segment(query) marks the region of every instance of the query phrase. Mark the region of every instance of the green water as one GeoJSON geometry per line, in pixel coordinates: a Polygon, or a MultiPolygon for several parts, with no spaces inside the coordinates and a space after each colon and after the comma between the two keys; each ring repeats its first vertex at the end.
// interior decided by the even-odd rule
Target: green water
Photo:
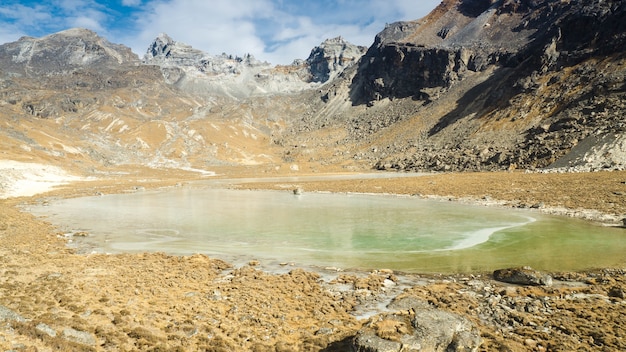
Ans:
{"type": "Polygon", "coordinates": [[[68,231],[88,231],[90,236],[76,240],[81,247],[92,251],[113,253],[124,252],[160,251],[175,254],[201,253],[232,261],[259,260],[264,263],[292,262],[298,265],[366,269],[386,268],[408,272],[465,272],[523,265],[545,270],[577,270],[626,264],[626,229],[599,226],[575,219],[543,215],[537,212],[464,205],[456,203],[395,196],[306,193],[298,196],[286,191],[246,191],[190,187],[162,191],[61,200],[48,206],[31,209],[34,213],[46,216],[48,221],[68,231]]]}

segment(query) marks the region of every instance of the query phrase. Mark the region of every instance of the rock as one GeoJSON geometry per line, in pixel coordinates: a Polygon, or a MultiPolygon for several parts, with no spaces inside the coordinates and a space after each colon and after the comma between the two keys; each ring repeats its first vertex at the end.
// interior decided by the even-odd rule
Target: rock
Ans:
{"type": "Polygon", "coordinates": [[[366,334],[360,334],[355,337],[353,344],[353,347],[356,352],[399,352],[402,347],[402,343],[398,342],[386,340],[374,335],[366,334]]]}
{"type": "Polygon", "coordinates": [[[429,307],[424,302],[408,297],[393,302],[389,307],[400,307],[404,309],[410,308],[403,313],[384,313],[374,317],[359,331],[353,340],[353,349],[358,352],[379,352],[420,351],[476,351],[481,343],[480,334],[477,328],[467,319],[458,315],[429,307]]]}
{"type": "Polygon", "coordinates": [[[96,340],[94,336],[90,333],[77,330],[70,328],[65,328],[62,333],[62,337],[67,340],[84,345],[92,346],[96,346],[96,340]]]}
{"type": "Polygon", "coordinates": [[[623,299],[626,298],[626,294],[622,288],[618,286],[613,286],[608,292],[608,296],[611,297],[615,298],[619,298],[623,299]]]}
{"type": "Polygon", "coordinates": [[[393,311],[410,311],[411,309],[422,308],[426,308],[430,307],[429,303],[423,300],[413,297],[407,297],[392,301],[388,306],[389,309],[393,311]]]}
{"type": "Polygon", "coordinates": [[[26,322],[26,319],[19,314],[11,310],[10,309],[0,305],[0,321],[11,321],[22,322],[26,322]]]}
{"type": "Polygon", "coordinates": [[[494,279],[499,281],[521,285],[542,286],[552,286],[552,277],[544,274],[529,267],[523,267],[521,268],[517,268],[501,269],[494,271],[493,275],[494,279]]]}
{"type": "Polygon", "coordinates": [[[56,337],[57,335],[56,331],[54,329],[47,325],[43,323],[39,323],[36,327],[37,331],[44,333],[51,337],[56,337]]]}

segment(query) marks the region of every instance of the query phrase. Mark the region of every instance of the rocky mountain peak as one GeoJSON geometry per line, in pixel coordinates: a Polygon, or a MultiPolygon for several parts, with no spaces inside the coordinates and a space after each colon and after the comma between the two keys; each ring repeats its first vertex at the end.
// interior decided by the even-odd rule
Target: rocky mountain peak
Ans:
{"type": "Polygon", "coordinates": [[[242,57],[225,54],[213,55],[173,39],[166,34],[160,34],[149,46],[142,62],[146,64],[159,66],[167,82],[189,91],[200,91],[240,98],[258,94],[263,95],[276,93],[297,92],[309,88],[311,84],[324,83],[335,77],[346,68],[357,62],[367,48],[354,45],[339,37],[328,39],[312,50],[308,59],[304,61],[297,60],[290,66],[275,67],[268,63],[257,60],[253,55],[247,54],[242,57]]]}
{"type": "Polygon", "coordinates": [[[306,62],[310,67],[313,82],[325,82],[333,78],[347,67],[355,63],[363,56],[367,49],[366,47],[358,46],[352,44],[346,41],[340,36],[331,39],[327,39],[318,46],[313,48],[306,62]]]}
{"type": "Polygon", "coordinates": [[[188,66],[192,67],[197,65],[202,60],[212,58],[209,54],[194,48],[184,43],[176,41],[166,34],[164,33],[160,33],[149,46],[143,59],[144,63],[155,64],[161,66],[188,66]]]}
{"type": "Polygon", "coordinates": [[[20,74],[37,75],[43,74],[47,75],[71,72],[88,67],[96,67],[100,70],[104,68],[115,68],[125,64],[134,64],[138,62],[138,58],[127,46],[111,43],[93,31],[81,28],[73,28],[40,38],[24,37],[15,42],[5,44],[0,46],[0,65],[9,72],[20,74]]]}
{"type": "Polygon", "coordinates": [[[171,51],[173,45],[177,45],[175,41],[165,33],[160,33],[150,45],[144,57],[153,57],[164,56],[166,57],[170,55],[171,51]]]}
{"type": "Polygon", "coordinates": [[[220,55],[212,55],[208,53],[181,42],[176,41],[166,34],[161,32],[149,46],[143,59],[144,63],[157,65],[163,68],[184,68],[187,72],[195,71],[206,74],[215,75],[223,74],[227,75],[232,74],[240,74],[245,67],[260,66],[269,66],[269,64],[258,61],[252,55],[247,54],[242,57],[235,56],[224,53],[220,55]]]}
{"type": "Polygon", "coordinates": [[[101,39],[96,32],[85,28],[76,27],[78,28],[72,28],[61,31],[47,36],[41,39],[44,39],[50,37],[76,37],[89,38],[93,40],[97,40],[101,39]]]}

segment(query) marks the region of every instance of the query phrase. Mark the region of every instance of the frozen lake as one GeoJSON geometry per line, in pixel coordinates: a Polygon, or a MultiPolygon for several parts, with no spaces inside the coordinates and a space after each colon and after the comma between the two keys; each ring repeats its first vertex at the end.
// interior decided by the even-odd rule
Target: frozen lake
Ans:
{"type": "Polygon", "coordinates": [[[218,189],[198,185],[164,190],[59,200],[45,207],[34,207],[29,210],[68,232],[86,231],[90,236],[73,239],[75,244],[88,251],[113,253],[155,251],[177,254],[202,253],[237,263],[255,259],[265,263],[293,263],[300,266],[314,266],[367,269],[387,268],[407,272],[462,272],[525,265],[544,270],[572,270],[611,266],[623,262],[626,251],[626,233],[624,229],[597,226],[577,219],[543,215],[537,212],[490,207],[471,206],[448,202],[397,196],[315,193],[295,195],[287,191],[253,191],[218,189]]]}

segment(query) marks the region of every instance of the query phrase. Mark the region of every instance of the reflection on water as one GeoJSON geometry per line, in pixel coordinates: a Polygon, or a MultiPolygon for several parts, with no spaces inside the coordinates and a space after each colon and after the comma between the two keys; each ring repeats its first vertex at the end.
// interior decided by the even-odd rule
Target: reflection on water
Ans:
{"type": "Polygon", "coordinates": [[[33,209],[34,213],[47,216],[49,221],[70,231],[86,231],[91,234],[83,244],[98,251],[110,252],[160,251],[176,254],[204,253],[212,257],[252,259],[313,265],[368,269],[387,268],[410,272],[445,272],[487,270],[508,266],[527,265],[546,270],[570,270],[609,266],[623,262],[626,245],[624,230],[597,226],[573,219],[547,216],[534,212],[472,206],[406,197],[309,193],[297,196],[285,191],[244,191],[204,188],[180,188],[165,191],[69,199],[56,202],[50,206],[33,209]]]}

